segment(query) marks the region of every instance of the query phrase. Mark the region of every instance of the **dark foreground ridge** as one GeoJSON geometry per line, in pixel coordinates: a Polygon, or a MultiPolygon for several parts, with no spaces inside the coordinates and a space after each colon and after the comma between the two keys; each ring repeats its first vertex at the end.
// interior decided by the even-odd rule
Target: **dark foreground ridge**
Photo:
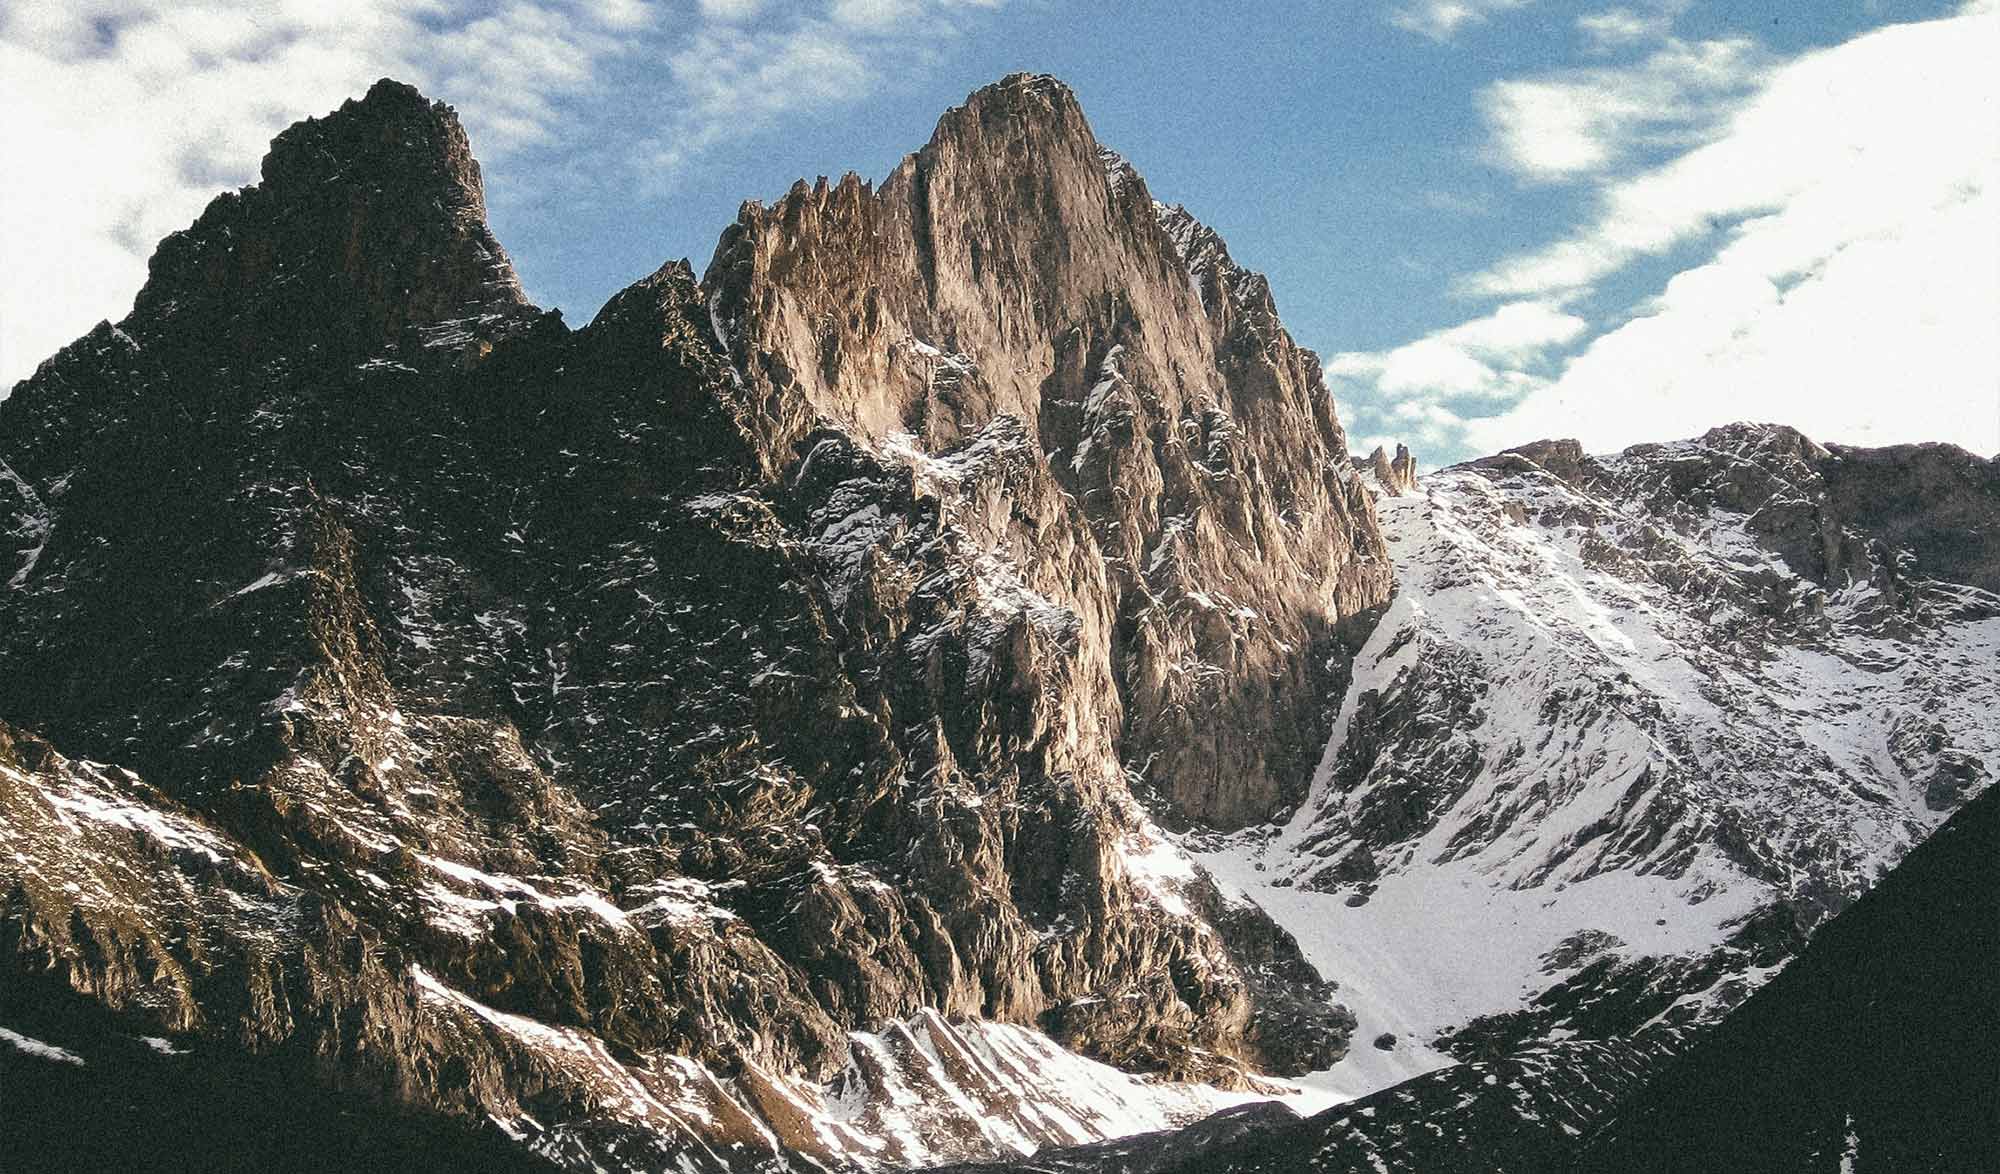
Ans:
{"type": "Polygon", "coordinates": [[[1993,1129],[1993,1109],[2000,1094],[2000,843],[2000,791],[1987,790],[1918,847],[1870,893],[1820,931],[1800,957],[1624,1106],[1588,1146],[1578,1168],[1597,1174],[1739,1170],[1751,1174],[1856,1172],[1950,1172],[2000,1168],[2000,1134],[1993,1129]]]}
{"type": "Polygon", "coordinates": [[[173,1041],[147,1034],[156,1028],[140,1017],[117,1017],[56,981],[11,979],[0,1015],[8,1029],[67,1055],[55,1060],[0,1041],[0,1093],[5,1099],[4,1168],[12,1174],[52,1174],[91,1171],[339,1174],[352,1171],[434,1171],[438,1174],[553,1174],[558,1169],[492,1128],[341,1092],[310,1056],[291,1049],[254,1056],[223,1042],[173,1041]]]}

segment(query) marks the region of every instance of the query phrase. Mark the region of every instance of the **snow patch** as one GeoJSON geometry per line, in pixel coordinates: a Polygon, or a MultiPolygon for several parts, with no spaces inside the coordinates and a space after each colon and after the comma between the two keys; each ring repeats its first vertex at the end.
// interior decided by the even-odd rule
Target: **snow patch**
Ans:
{"type": "Polygon", "coordinates": [[[85,1062],[81,1056],[66,1049],[0,1026],[0,1041],[5,1043],[26,1054],[48,1061],[84,1066],[85,1062]]]}

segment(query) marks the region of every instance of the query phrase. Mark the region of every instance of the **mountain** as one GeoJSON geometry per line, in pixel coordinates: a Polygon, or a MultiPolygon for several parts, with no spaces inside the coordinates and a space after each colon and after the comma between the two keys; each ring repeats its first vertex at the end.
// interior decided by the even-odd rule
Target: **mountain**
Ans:
{"type": "Polygon", "coordinates": [[[131,315],[66,347],[0,403],[0,708],[18,755],[1,776],[0,971],[8,988],[48,975],[173,1043],[311,1056],[318,1077],[365,1100],[493,1124],[560,1164],[707,1169],[917,1164],[1151,1129],[1286,1088],[1265,1077],[1323,1069],[1346,1050],[1351,1020],[1284,930],[1204,883],[1152,820],[1234,828],[1298,802],[1325,737],[1351,626],[1388,598],[1390,565],[1315,360],[1284,333],[1263,279],[1236,266],[1215,234],[1154,204],[1137,172],[1100,148],[1067,88],[1022,74],[975,93],[876,189],[852,176],[744,207],[702,278],[675,262],[621,292],[581,331],[529,305],[484,220],[479,172],[453,112],[392,81],[275,139],[258,185],[223,197],[159,248],[131,315]]]}
{"type": "Polygon", "coordinates": [[[260,178],[160,245],[132,312],[51,357],[0,406],[0,1043],[37,1098],[10,1168],[306,1162],[704,1171],[883,1170],[1073,1150],[1154,1163],[1153,1133],[1206,1153],[1332,1104],[1354,1161],[1526,1163],[1599,1127],[1991,778],[2000,756],[2000,483],[1993,464],[1945,446],[1856,451],[1757,425],[1599,458],[1554,441],[1419,478],[1410,452],[1351,454],[1316,359],[1283,330],[1267,283],[1093,135],[1072,93],[1052,78],[1018,74],[973,94],[877,187],[851,175],[743,206],[703,273],[671,261],[616,295],[580,330],[529,304],[485,218],[480,173],[453,111],[393,81],[275,139],[260,178]],[[79,1139],[56,1125],[75,1104],[115,1105],[116,1130],[79,1139]],[[269,1090],[292,1089],[311,1126],[287,1133],[269,1090]]]}
{"type": "Polygon", "coordinates": [[[1196,834],[1185,841],[1228,892],[1252,899],[1292,931],[1358,1017],[1357,1046],[1325,1079],[1356,1096],[1457,1059],[1492,1058],[1554,1039],[1614,1040],[1711,1021],[1776,971],[1826,918],[1842,909],[2000,771],[2000,559],[2000,465],[1944,445],[1874,450],[1820,446],[1787,427],[1736,425],[1691,440],[1590,457],[1574,442],[1542,443],[1426,476],[1419,490],[1380,496],[1376,509],[1398,572],[1395,598],[1361,650],[1311,796],[1289,819],[1234,835],[1196,834]]]}
{"type": "Polygon", "coordinates": [[[1452,1172],[1771,1171],[1966,1171],[1992,1169],[2000,1154],[1989,1120],[2000,1059],[1989,1027],[2000,969],[2000,792],[1990,789],[1959,812],[1848,910],[1830,920],[1794,962],[1680,1055],[1617,1041],[1557,1043],[1438,1070],[1303,1120],[1276,1103],[1231,1110],[1184,1129],[1050,1151],[1018,1163],[954,1167],[965,1174],[1231,1174],[1405,1170],[1452,1172]]]}
{"type": "Polygon", "coordinates": [[[1358,1015],[1357,1047],[1320,1080],[1357,1098],[1313,1116],[1232,1111],[1192,1128],[1043,1152],[1028,1162],[966,1167],[1068,1174],[1411,1170],[1498,1173],[1570,1169],[1838,1169],[1842,1155],[1876,1169],[1979,1169],[1983,1041],[1960,1047],[1992,985],[1993,856],[1985,850],[2000,739],[1987,715],[2000,696],[2000,605],[1989,536],[2000,531],[2000,466],[1945,445],[1867,450],[1816,445],[1791,429],[1740,424],[1685,441],[1590,457],[1574,442],[1545,442],[1404,483],[1386,460],[1362,462],[1397,569],[1397,594],[1362,650],[1310,799],[1291,817],[1246,832],[1183,837],[1231,899],[1254,900],[1288,927],[1358,1015]]]}

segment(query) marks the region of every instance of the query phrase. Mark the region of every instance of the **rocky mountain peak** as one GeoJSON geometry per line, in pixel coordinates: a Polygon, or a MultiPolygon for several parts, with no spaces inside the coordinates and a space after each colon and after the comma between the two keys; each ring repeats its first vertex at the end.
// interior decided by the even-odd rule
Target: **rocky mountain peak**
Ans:
{"type": "Polygon", "coordinates": [[[1538,469],[1566,482],[1587,475],[1593,463],[1576,438],[1539,440],[1504,450],[1500,453],[1470,462],[1471,467],[1499,470],[1521,470],[1538,469]]]}
{"type": "Polygon", "coordinates": [[[217,197],[192,226],[161,241],[125,329],[143,342],[155,339],[213,347],[219,341],[245,361],[313,348],[334,355],[366,355],[398,341],[405,330],[435,328],[416,341],[458,343],[527,317],[527,301],[508,257],[488,229],[481,173],[455,111],[403,84],[385,78],[328,116],[298,123],[274,139],[256,185],[217,197]]]}
{"type": "Polygon", "coordinates": [[[1707,430],[1699,440],[1702,445],[1713,450],[1751,456],[1808,461],[1823,460],[1829,451],[1791,426],[1749,422],[1736,422],[1707,430]]]}
{"type": "Polygon", "coordinates": [[[1909,573],[1982,562],[1992,468],[1955,450],[1816,451],[1755,431],[1591,458],[1567,441],[1428,476],[1421,496],[1372,495],[1414,472],[1406,449],[1355,466],[1318,363],[1279,323],[1268,283],[1097,140],[1061,83],[1021,74],[973,94],[877,187],[852,174],[744,206],[703,275],[673,261],[620,293],[581,331],[531,309],[484,223],[479,174],[451,111],[394,82],[278,138],[261,179],[164,243],[134,315],[67,348],[0,407],[0,722],[0,990],[34,979],[176,1049],[261,1050],[272,1072],[493,1127],[567,1168],[872,1170],[1010,1153],[1174,1120],[1232,1097],[1343,1064],[1364,1080],[1559,1026],[1616,1034],[1716,983],[1702,958],[1582,1021],[1594,993],[1500,1022],[1591,951],[1715,949],[1756,886],[1812,871],[1773,916],[1816,915],[1988,777],[1995,603],[1909,573]],[[1419,962],[1487,982],[1475,1001],[1445,1003],[1419,962]],[[1520,913],[1537,927],[1525,953],[1491,954],[1489,928],[1520,913]],[[1581,886],[1645,871],[1658,908],[1581,886]],[[1882,592],[1826,589],[1834,571],[1880,576],[1882,592]],[[1884,743],[1907,779],[1881,791],[1884,743]],[[1812,827],[1862,829],[1828,848],[1812,827]]]}
{"type": "Polygon", "coordinates": [[[1017,72],[972,92],[963,104],[948,109],[940,118],[930,144],[965,136],[971,123],[982,127],[1035,126],[1047,133],[1078,136],[1095,144],[1081,107],[1072,90],[1060,80],[1050,75],[1017,72]]]}
{"type": "Polygon", "coordinates": [[[1329,658],[1295,655],[1298,648],[1333,647],[1335,625],[1387,599],[1388,563],[1314,355],[1295,344],[1278,321],[1265,279],[1233,263],[1219,236],[1184,211],[1156,203],[1136,169],[1099,144],[1072,93],[1052,78],[1018,74],[975,92],[940,119],[932,138],[874,189],[856,179],[794,187],[771,208],[749,203],[724,235],[704,278],[713,335],[743,376],[745,419],[767,471],[780,473],[823,420],[932,459],[1011,436],[1026,443],[1008,459],[1031,471],[1009,518],[983,513],[971,527],[980,542],[1023,562],[1031,587],[1079,617],[1092,662],[1127,680],[1106,702],[1128,761],[1149,762],[1148,780],[1179,813],[1233,825],[1267,816],[1300,794],[1318,745],[1325,683],[1312,677],[1329,658]],[[1059,568],[1038,552],[1052,546],[1080,562],[1059,568]],[[1273,738],[1255,732],[1275,726],[1307,733],[1273,738]]]}

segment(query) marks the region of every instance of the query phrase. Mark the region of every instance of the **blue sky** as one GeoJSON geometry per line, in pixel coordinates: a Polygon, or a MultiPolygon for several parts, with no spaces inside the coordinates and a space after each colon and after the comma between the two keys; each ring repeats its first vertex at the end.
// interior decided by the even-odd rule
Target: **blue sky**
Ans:
{"type": "Polygon", "coordinates": [[[1356,444],[1407,439],[1430,465],[1548,434],[1579,435],[1594,449],[1686,435],[1737,417],[1792,422],[1825,439],[1874,444],[1936,437],[2000,452],[2000,70],[2000,14],[1992,3],[1554,3],[1547,0],[1275,0],[1257,5],[1026,0],[516,0],[503,4],[354,0],[335,18],[300,0],[199,4],[146,0],[12,5],[0,17],[0,150],[37,181],[0,194],[0,381],[15,379],[68,338],[127,309],[154,239],[190,220],[215,190],[251,180],[269,135],[390,73],[460,107],[485,167],[493,224],[535,298],[581,324],[614,291],[673,256],[704,263],[741,199],[776,197],[796,178],[854,170],[878,180],[969,90],[1019,68],[1057,74],[1077,91],[1101,139],[1130,157],[1160,199],[1181,202],[1224,233],[1239,261],[1269,274],[1287,325],[1321,355],[1356,444]]]}

